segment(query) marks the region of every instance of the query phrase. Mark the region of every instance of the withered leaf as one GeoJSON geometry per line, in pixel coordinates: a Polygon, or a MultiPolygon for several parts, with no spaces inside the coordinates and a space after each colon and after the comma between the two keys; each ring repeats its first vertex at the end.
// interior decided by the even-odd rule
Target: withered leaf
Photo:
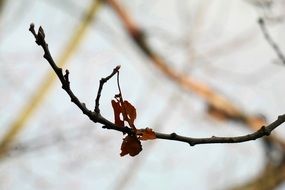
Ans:
{"type": "Polygon", "coordinates": [[[135,129],[134,120],[135,122],[136,116],[136,110],[134,106],[130,103],[127,101],[123,101],[122,103],[119,98],[115,98],[117,99],[111,101],[114,112],[115,123],[117,126],[122,127],[124,126],[124,121],[128,122],[129,125],[134,129],[135,129]],[[122,120],[121,118],[120,116],[122,116],[122,120]]]}
{"type": "Polygon", "coordinates": [[[120,155],[123,156],[127,155],[128,153],[131,156],[135,156],[141,152],[142,151],[142,147],[141,143],[136,136],[132,135],[127,135],[123,140],[121,147],[121,151],[120,155]]]}
{"type": "Polygon", "coordinates": [[[114,114],[115,124],[120,127],[124,127],[124,122],[125,121],[121,120],[120,115],[122,113],[122,109],[120,103],[117,101],[113,100],[111,101],[114,112],[114,114]]]}
{"type": "Polygon", "coordinates": [[[156,138],[156,136],[154,132],[151,128],[144,128],[146,129],[141,129],[137,130],[137,135],[139,140],[152,140],[156,138]]]}
{"type": "Polygon", "coordinates": [[[130,124],[130,125],[134,125],[134,121],[136,118],[137,113],[136,115],[136,110],[135,108],[132,104],[125,100],[123,103],[124,104],[124,108],[126,112],[127,113],[125,113],[129,120],[130,124]]]}

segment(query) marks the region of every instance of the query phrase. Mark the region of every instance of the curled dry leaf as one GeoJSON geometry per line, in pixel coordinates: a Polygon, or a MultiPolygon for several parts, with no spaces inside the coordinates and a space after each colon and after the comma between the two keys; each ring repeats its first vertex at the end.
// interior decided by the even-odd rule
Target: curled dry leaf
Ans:
{"type": "Polygon", "coordinates": [[[124,127],[124,122],[125,121],[121,120],[120,115],[122,112],[122,108],[119,102],[115,100],[113,100],[111,101],[114,112],[114,114],[115,124],[119,127],[124,127]]]}
{"type": "Polygon", "coordinates": [[[120,155],[123,156],[127,155],[128,153],[131,156],[135,156],[141,152],[142,151],[142,147],[141,143],[136,136],[132,135],[127,135],[123,140],[121,147],[121,151],[120,155]]]}
{"type": "Polygon", "coordinates": [[[156,138],[156,136],[154,132],[151,128],[144,128],[146,129],[141,129],[137,130],[137,135],[139,140],[152,140],[156,138]]]}
{"type": "Polygon", "coordinates": [[[134,125],[134,121],[136,118],[137,113],[136,115],[136,109],[132,104],[125,100],[123,103],[124,108],[126,113],[124,114],[128,117],[130,124],[130,125],[134,125]]]}
{"type": "Polygon", "coordinates": [[[135,122],[136,116],[136,110],[134,106],[130,103],[127,101],[120,101],[117,97],[117,99],[111,101],[114,112],[115,124],[120,127],[123,127],[124,125],[124,121],[128,122],[129,125],[134,129],[135,129],[134,120],[135,122]],[[121,118],[122,115],[122,120],[121,118]]]}

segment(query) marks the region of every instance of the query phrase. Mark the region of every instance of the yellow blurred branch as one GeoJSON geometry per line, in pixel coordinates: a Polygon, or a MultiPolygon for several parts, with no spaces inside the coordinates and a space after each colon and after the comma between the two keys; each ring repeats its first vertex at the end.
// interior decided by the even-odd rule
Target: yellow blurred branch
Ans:
{"type": "MultiPolygon", "coordinates": [[[[49,71],[43,80],[39,87],[31,98],[23,108],[18,117],[11,125],[8,130],[4,136],[1,140],[0,147],[0,157],[2,157],[7,151],[9,147],[20,131],[24,128],[27,121],[37,109],[44,100],[56,78],[56,76],[53,71],[49,71]]],[[[62,54],[57,62],[60,67],[64,66],[72,56],[79,46],[83,39],[88,29],[92,22],[95,15],[98,11],[101,4],[101,0],[93,0],[86,10],[85,14],[81,21],[77,27],[75,27],[75,31],[71,37],[70,40],[64,49],[62,54]]]]}

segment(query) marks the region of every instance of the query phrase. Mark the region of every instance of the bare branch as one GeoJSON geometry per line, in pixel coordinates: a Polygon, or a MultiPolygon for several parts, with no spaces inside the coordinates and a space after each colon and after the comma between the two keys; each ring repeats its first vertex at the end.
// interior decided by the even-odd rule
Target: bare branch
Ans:
{"type": "Polygon", "coordinates": [[[112,73],[108,76],[104,78],[101,78],[99,85],[97,96],[95,102],[95,110],[94,108],[95,113],[100,114],[99,103],[101,95],[101,92],[103,88],[103,85],[117,73],[118,73],[119,69],[120,69],[120,65],[118,65],[118,66],[114,68],[112,73]]]}
{"type": "MultiPolygon", "coordinates": [[[[105,78],[101,78],[96,100],[95,111],[88,110],[85,104],[81,102],[74,94],[70,88],[69,73],[67,69],[63,75],[62,69],[57,66],[54,61],[52,57],[48,48],[48,45],[45,40],[45,35],[44,31],[41,26],[36,34],[34,28],[34,24],[31,24],[29,29],[34,36],[37,44],[43,48],[44,52],[44,57],[49,63],[55,72],[62,84],[62,88],[66,91],[70,98],[73,103],[77,105],[82,112],[89,117],[89,119],[96,123],[100,123],[103,124],[103,128],[110,129],[133,135],[137,135],[133,129],[126,126],[124,127],[118,127],[112,122],[104,118],[100,113],[99,106],[99,102],[104,83],[106,82],[119,71],[119,66],[116,67],[110,75],[105,78]]],[[[192,146],[199,144],[204,144],[227,143],[239,143],[248,141],[255,140],[264,136],[269,136],[272,130],[273,130],[284,122],[285,122],[285,114],[279,116],[277,120],[265,127],[265,126],[261,127],[258,131],[248,135],[233,137],[216,137],[214,136],[210,138],[194,138],[177,135],[176,133],[167,134],[155,132],[156,138],[168,140],[179,141],[188,143],[192,146]]]]}
{"type": "Polygon", "coordinates": [[[213,136],[209,138],[193,138],[177,135],[176,133],[166,134],[159,133],[155,133],[157,138],[160,139],[170,140],[179,141],[187,143],[191,146],[193,146],[199,144],[206,144],[227,143],[238,143],[250,141],[266,136],[269,136],[273,130],[285,122],[285,114],[277,117],[279,118],[267,126],[262,126],[260,129],[253,133],[246,135],[242,136],[230,137],[219,137],[213,136]]]}

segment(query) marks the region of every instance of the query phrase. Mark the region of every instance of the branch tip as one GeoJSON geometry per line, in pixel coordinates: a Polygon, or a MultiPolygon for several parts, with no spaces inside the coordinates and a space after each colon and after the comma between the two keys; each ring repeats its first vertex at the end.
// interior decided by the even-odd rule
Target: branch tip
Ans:
{"type": "Polygon", "coordinates": [[[113,69],[118,72],[121,67],[121,65],[118,65],[113,69]]]}
{"type": "Polygon", "coordinates": [[[30,32],[34,31],[34,27],[35,27],[34,23],[31,23],[29,29],[29,31],[32,31],[30,32]]]}
{"type": "Polygon", "coordinates": [[[284,115],[280,115],[278,116],[278,120],[285,120],[285,113],[284,115]]]}
{"type": "Polygon", "coordinates": [[[34,28],[35,27],[34,23],[31,23],[29,29],[30,32],[34,35],[35,39],[37,39],[37,35],[34,28]]]}
{"type": "Polygon", "coordinates": [[[45,34],[43,28],[40,26],[38,30],[38,36],[42,39],[46,38],[45,37],[45,34]]]}
{"type": "Polygon", "coordinates": [[[68,69],[66,69],[65,72],[64,77],[67,82],[69,81],[69,73],[70,73],[68,69]]]}

